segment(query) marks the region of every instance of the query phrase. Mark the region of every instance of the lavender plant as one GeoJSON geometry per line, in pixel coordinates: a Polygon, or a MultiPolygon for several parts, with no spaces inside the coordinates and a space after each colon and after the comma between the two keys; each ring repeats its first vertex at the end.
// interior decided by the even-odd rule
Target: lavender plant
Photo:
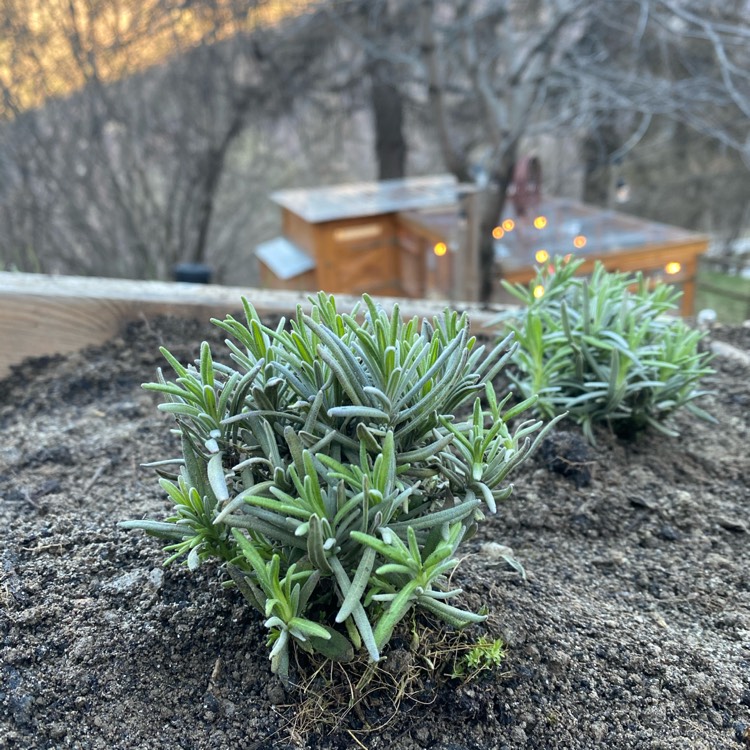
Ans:
{"type": "Polygon", "coordinates": [[[508,408],[509,395],[498,402],[491,382],[517,349],[510,335],[488,352],[470,335],[468,317],[448,310],[432,321],[402,320],[396,307],[390,316],[367,297],[349,314],[339,313],[333,297],[321,292],[313,299],[309,316],[300,307],[289,326],[266,327],[249,301],[243,299],[245,322],[230,317],[212,321],[228,333],[229,364],[218,363],[205,342],[197,362],[183,367],[167,350],[161,350],[176,375],[169,381],[160,370],[156,381],[143,386],[167,397],[159,408],[175,417],[183,455],[154,463],[175,509],[167,520],[129,520],[121,524],[169,540],[167,563],[183,557],[191,570],[210,557],[219,560],[245,599],[265,617],[273,672],[287,675],[291,645],[335,659],[347,659],[361,647],[377,662],[399,621],[415,607],[459,628],[486,618],[455,605],[460,589],[448,587],[448,577],[458,563],[457,551],[484,516],[513,491],[507,475],[529,455],[549,427],[538,420],[510,421],[535,406],[536,395],[508,408]]]}
{"type": "Polygon", "coordinates": [[[522,398],[538,393],[535,409],[544,418],[565,413],[580,425],[591,443],[595,443],[594,425],[603,423],[622,433],[631,434],[648,427],[674,437],[678,433],[664,421],[677,409],[685,407],[701,419],[713,419],[693,402],[707,392],[698,389],[699,380],[711,373],[707,356],[698,346],[703,334],[674,316],[681,292],[662,282],[650,287],[642,274],[610,273],[598,262],[589,279],[573,275],[583,262],[568,256],[547,261],[528,286],[502,284],[524,304],[521,310],[502,315],[498,322],[515,334],[519,347],[514,353],[509,375],[522,398]]]}

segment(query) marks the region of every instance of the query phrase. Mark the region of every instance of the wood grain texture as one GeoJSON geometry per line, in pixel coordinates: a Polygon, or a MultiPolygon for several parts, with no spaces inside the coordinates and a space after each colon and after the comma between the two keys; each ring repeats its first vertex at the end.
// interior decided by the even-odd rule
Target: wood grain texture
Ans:
{"type": "MultiPolygon", "coordinates": [[[[308,292],[272,290],[165,282],[54,276],[35,274],[0,273],[0,377],[8,376],[13,366],[30,357],[70,353],[92,344],[100,344],[118,334],[128,322],[163,314],[202,319],[224,316],[241,309],[241,297],[246,295],[261,315],[291,316],[299,303],[308,308],[308,292]]],[[[378,301],[389,312],[397,302],[404,317],[432,316],[441,312],[446,305],[469,312],[474,332],[486,331],[487,324],[502,307],[481,311],[467,303],[450,303],[443,301],[379,297],[378,301]]],[[[344,294],[335,296],[340,310],[350,310],[359,298],[344,294]]]]}

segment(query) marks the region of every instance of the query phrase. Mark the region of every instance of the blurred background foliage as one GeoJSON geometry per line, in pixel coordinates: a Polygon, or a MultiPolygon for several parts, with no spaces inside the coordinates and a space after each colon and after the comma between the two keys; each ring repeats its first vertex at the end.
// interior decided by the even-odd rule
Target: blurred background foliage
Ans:
{"type": "Polygon", "coordinates": [[[726,246],[743,237],[750,222],[750,139],[750,4],[745,0],[617,0],[575,0],[79,0],[1,0],[0,11],[0,265],[5,269],[138,278],[169,278],[175,263],[190,261],[211,263],[216,280],[248,285],[258,281],[251,249],[278,231],[278,215],[267,196],[272,189],[445,172],[488,185],[483,216],[485,254],[491,253],[490,231],[503,209],[511,166],[520,155],[533,153],[543,160],[546,190],[709,233],[726,246]]]}

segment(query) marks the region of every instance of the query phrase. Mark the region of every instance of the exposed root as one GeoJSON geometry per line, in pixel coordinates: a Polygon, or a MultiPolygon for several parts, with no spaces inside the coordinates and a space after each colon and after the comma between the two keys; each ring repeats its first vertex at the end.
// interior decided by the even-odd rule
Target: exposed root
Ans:
{"type": "Polygon", "coordinates": [[[368,735],[381,732],[399,716],[421,705],[428,705],[436,701],[441,687],[451,681],[466,682],[475,678],[478,672],[459,668],[466,654],[475,647],[479,634],[476,628],[456,631],[435,623],[420,614],[412,617],[410,625],[401,627],[393,637],[389,648],[379,663],[371,663],[365,653],[344,664],[313,657],[300,651],[295,652],[296,678],[290,681],[290,697],[294,701],[278,709],[286,709],[287,727],[292,740],[301,744],[310,734],[325,735],[343,731],[361,748],[368,735]]]}

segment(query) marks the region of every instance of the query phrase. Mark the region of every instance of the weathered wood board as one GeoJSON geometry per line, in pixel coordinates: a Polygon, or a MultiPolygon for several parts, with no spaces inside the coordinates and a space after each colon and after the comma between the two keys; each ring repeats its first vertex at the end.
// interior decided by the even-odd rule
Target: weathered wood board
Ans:
{"type": "MultiPolygon", "coordinates": [[[[300,292],[151,281],[142,281],[1,272],[0,277],[0,378],[8,375],[12,367],[27,358],[72,352],[92,344],[102,343],[117,334],[128,321],[165,314],[196,318],[221,317],[241,309],[241,296],[246,296],[261,314],[290,316],[299,304],[308,305],[308,293],[300,292]]],[[[442,311],[446,305],[469,312],[474,332],[481,332],[501,307],[483,311],[468,303],[449,303],[445,301],[378,297],[378,301],[389,311],[397,302],[404,316],[432,316],[442,311]]],[[[346,295],[335,295],[341,310],[350,310],[358,298],[346,295]]]]}

